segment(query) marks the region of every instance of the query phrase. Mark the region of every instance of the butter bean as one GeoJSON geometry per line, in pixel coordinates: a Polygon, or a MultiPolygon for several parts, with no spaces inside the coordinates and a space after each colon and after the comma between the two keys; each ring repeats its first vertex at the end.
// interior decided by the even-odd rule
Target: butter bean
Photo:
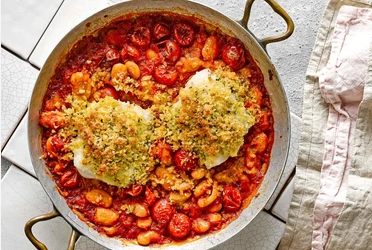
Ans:
{"type": "Polygon", "coordinates": [[[107,208],[111,206],[113,201],[112,197],[106,192],[102,190],[98,189],[94,189],[88,192],[87,192],[85,196],[88,201],[93,204],[102,207],[107,208]]]}
{"type": "Polygon", "coordinates": [[[100,225],[107,226],[111,226],[118,220],[119,216],[119,214],[115,211],[114,210],[105,208],[97,207],[95,211],[94,220],[94,222],[100,225]]]}
{"type": "Polygon", "coordinates": [[[135,62],[131,61],[127,61],[125,64],[126,67],[129,75],[131,77],[134,79],[138,79],[140,77],[140,73],[141,73],[139,68],[137,64],[135,62]]]}

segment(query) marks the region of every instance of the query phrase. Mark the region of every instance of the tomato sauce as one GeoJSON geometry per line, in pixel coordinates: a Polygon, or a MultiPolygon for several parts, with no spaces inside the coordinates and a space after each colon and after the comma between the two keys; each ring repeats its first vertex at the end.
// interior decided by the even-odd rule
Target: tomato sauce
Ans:
{"type": "MultiPolygon", "coordinates": [[[[143,245],[161,244],[181,242],[213,233],[225,227],[239,215],[256,194],[269,165],[271,149],[274,141],[273,118],[270,99],[264,85],[264,78],[261,71],[250,54],[239,39],[225,35],[216,27],[212,32],[206,32],[206,26],[211,27],[201,20],[170,13],[148,13],[137,16],[125,17],[114,21],[93,35],[87,35],[74,45],[63,62],[59,65],[50,81],[44,99],[40,122],[43,128],[43,136],[44,158],[59,191],[71,209],[92,227],[101,233],[111,237],[134,240],[143,245]],[[178,91],[195,72],[207,67],[213,70],[221,65],[229,67],[240,74],[244,74],[244,70],[249,72],[250,88],[256,88],[257,98],[244,104],[246,108],[257,107],[260,111],[257,124],[250,128],[237,157],[230,158],[224,163],[208,171],[214,176],[238,164],[241,170],[230,185],[220,181],[218,185],[218,197],[210,204],[204,207],[200,198],[205,198],[213,192],[213,187],[209,185],[201,196],[192,195],[180,203],[174,204],[169,201],[170,191],[160,185],[145,185],[135,184],[128,188],[119,188],[94,179],[87,179],[81,176],[74,166],[73,161],[65,157],[69,152],[68,143],[57,136],[64,123],[54,117],[70,105],[66,99],[72,93],[71,76],[78,72],[85,72],[90,75],[98,69],[111,69],[116,63],[125,63],[129,61],[137,63],[142,78],[147,76],[158,83],[148,91],[152,94],[172,89],[174,97],[178,96],[178,91]],[[103,207],[87,199],[87,194],[93,190],[102,190],[103,196],[96,199],[106,199],[107,205],[103,207]],[[96,215],[102,213],[112,218],[113,222],[106,221],[96,215]],[[56,119],[52,124],[49,119],[56,119]]],[[[175,168],[190,175],[197,165],[197,160],[189,157],[187,153],[180,150],[174,153],[166,145],[153,154],[162,161],[174,162],[175,168]]],[[[152,100],[144,100],[134,94],[115,90],[110,81],[106,80],[101,88],[95,91],[100,91],[99,98],[109,96],[122,101],[128,101],[147,108],[153,105],[152,100]]],[[[186,192],[195,194],[194,189],[186,192]]]]}

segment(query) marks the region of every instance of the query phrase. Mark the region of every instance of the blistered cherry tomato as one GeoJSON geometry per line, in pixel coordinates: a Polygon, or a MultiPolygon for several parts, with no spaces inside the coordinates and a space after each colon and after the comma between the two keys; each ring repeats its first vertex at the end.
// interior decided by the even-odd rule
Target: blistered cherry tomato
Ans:
{"type": "Polygon", "coordinates": [[[235,188],[230,186],[226,186],[224,189],[223,194],[223,207],[224,211],[229,212],[233,212],[238,211],[241,205],[242,199],[240,192],[235,188]]]}
{"type": "Polygon", "coordinates": [[[179,58],[181,54],[181,50],[179,46],[174,41],[170,40],[166,40],[158,44],[160,50],[163,56],[167,59],[173,62],[176,62],[179,58]]]}
{"type": "Polygon", "coordinates": [[[173,32],[176,40],[181,46],[189,46],[193,43],[195,34],[193,27],[186,23],[179,23],[175,24],[173,32]]]}
{"type": "Polygon", "coordinates": [[[106,61],[111,63],[113,64],[118,63],[120,58],[120,54],[116,49],[110,48],[106,51],[106,61]]]}
{"type": "Polygon", "coordinates": [[[241,180],[240,188],[242,192],[248,192],[250,189],[250,182],[248,178],[241,180]]]}
{"type": "Polygon", "coordinates": [[[178,71],[174,67],[167,65],[160,65],[155,68],[154,77],[157,82],[165,85],[169,86],[173,84],[177,81],[178,75],[178,71]]]}
{"type": "Polygon", "coordinates": [[[233,69],[235,70],[238,69],[243,66],[245,62],[243,45],[239,43],[235,44],[231,44],[227,45],[223,48],[222,54],[222,57],[223,61],[227,64],[233,69]]]}
{"type": "Polygon", "coordinates": [[[151,212],[152,217],[156,223],[163,224],[163,225],[169,223],[172,217],[175,212],[175,209],[166,198],[162,198],[158,200],[157,200],[155,204],[153,206],[151,212]]]}
{"type": "Polygon", "coordinates": [[[171,235],[176,238],[181,239],[185,237],[189,234],[191,227],[191,222],[188,216],[182,213],[177,213],[175,214],[174,214],[168,226],[168,230],[171,235]]]}
{"type": "Polygon", "coordinates": [[[108,44],[117,46],[121,46],[126,42],[127,38],[126,39],[126,34],[124,31],[115,29],[110,29],[106,34],[106,40],[108,44]]]}
{"type": "Polygon", "coordinates": [[[125,44],[121,52],[121,58],[123,62],[126,62],[128,60],[138,61],[141,54],[140,53],[138,49],[133,46],[126,44],[125,44]]]}
{"type": "Polygon", "coordinates": [[[119,220],[121,224],[122,225],[126,228],[130,228],[133,227],[133,226],[135,222],[135,216],[133,214],[121,213],[120,218],[119,216],[119,220]]]}
{"type": "Polygon", "coordinates": [[[151,35],[150,30],[146,27],[137,27],[139,28],[135,28],[132,35],[131,36],[131,40],[134,45],[141,47],[147,46],[150,43],[151,39],[151,35]]]}
{"type": "Polygon", "coordinates": [[[151,76],[154,72],[155,66],[153,62],[149,61],[140,61],[138,65],[140,69],[141,75],[142,76],[151,76]]]}
{"type": "Polygon", "coordinates": [[[119,96],[118,93],[113,87],[105,85],[107,86],[103,88],[99,90],[98,89],[99,94],[99,98],[103,98],[102,99],[108,96],[109,96],[116,100],[119,100],[119,96]]]}
{"type": "Polygon", "coordinates": [[[62,185],[69,188],[73,188],[77,186],[79,182],[79,176],[77,172],[78,171],[72,170],[66,170],[61,177],[61,181],[62,185]]]}
{"type": "Polygon", "coordinates": [[[65,143],[62,139],[55,135],[50,137],[49,137],[46,143],[46,150],[49,156],[52,157],[57,157],[59,152],[64,148],[65,143]]]}
{"type": "Polygon", "coordinates": [[[131,186],[132,187],[128,189],[124,192],[134,197],[138,196],[142,193],[144,189],[143,185],[138,184],[134,184],[131,186]]]}
{"type": "Polygon", "coordinates": [[[263,111],[261,115],[261,117],[259,123],[258,123],[262,131],[266,131],[267,130],[270,128],[270,122],[269,113],[264,111],[263,111]]]}
{"type": "Polygon", "coordinates": [[[170,31],[168,27],[165,23],[160,22],[156,24],[153,29],[153,36],[155,40],[159,40],[168,37],[170,35],[170,31]]]}
{"type": "Polygon", "coordinates": [[[177,169],[184,171],[188,171],[193,169],[197,166],[198,162],[198,160],[192,156],[190,152],[186,151],[187,150],[180,149],[175,153],[174,160],[175,165],[177,169]]]}
{"type": "Polygon", "coordinates": [[[155,194],[147,187],[146,186],[145,193],[145,202],[149,205],[147,206],[152,206],[155,202],[156,198],[155,194]]]}

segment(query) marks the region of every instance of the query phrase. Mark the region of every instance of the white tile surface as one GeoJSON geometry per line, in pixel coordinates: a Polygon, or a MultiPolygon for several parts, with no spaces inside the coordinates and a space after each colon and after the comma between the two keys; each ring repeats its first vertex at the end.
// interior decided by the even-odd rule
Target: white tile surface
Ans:
{"type": "Polygon", "coordinates": [[[1,3],[2,11],[1,9],[2,18],[1,16],[2,36],[2,44],[25,59],[27,59],[51,20],[53,16],[62,2],[62,0],[25,0],[21,1],[11,0],[2,0],[1,3]]]}
{"type": "Polygon", "coordinates": [[[283,173],[278,185],[269,201],[268,202],[265,207],[265,209],[269,210],[273,204],[276,198],[285,184],[296,165],[298,157],[298,152],[299,144],[301,129],[301,119],[297,116],[295,114],[291,113],[291,131],[290,148],[288,156],[286,165],[283,171],[283,173]]]}
{"type": "Polygon", "coordinates": [[[28,111],[26,114],[5,147],[2,153],[2,156],[34,176],[36,176],[32,165],[30,155],[29,156],[28,135],[27,131],[28,123],[28,111]]]}
{"type": "MultiPolygon", "coordinates": [[[[43,214],[51,212],[53,207],[51,202],[38,181],[27,173],[12,165],[1,182],[1,249],[8,250],[16,249],[29,250],[34,250],[35,248],[29,241],[24,232],[24,227],[26,222],[33,217],[43,214]]],[[[33,226],[34,235],[51,250],[65,250],[67,247],[67,243],[71,232],[71,228],[62,218],[58,217],[51,220],[39,223],[33,226]]]]}
{"type": "Polygon", "coordinates": [[[239,233],[226,242],[213,249],[218,250],[257,250],[276,249],[284,232],[285,224],[281,222],[266,212],[262,211],[258,215],[250,224],[239,233]]]}
{"type": "Polygon", "coordinates": [[[8,138],[13,131],[26,110],[32,90],[39,72],[29,64],[25,62],[3,49],[1,49],[1,147],[3,147],[8,138]]]}
{"type": "Polygon", "coordinates": [[[30,58],[31,63],[41,68],[45,62],[47,58],[54,48],[63,37],[74,27],[79,23],[91,15],[110,5],[107,0],[81,0],[77,1],[73,0],[65,0],[56,15],[53,19],[48,28],[42,37],[40,41],[33,52],[30,58]]]}
{"type": "Polygon", "coordinates": [[[288,185],[283,191],[283,192],[277,201],[272,210],[272,213],[279,217],[280,218],[285,221],[287,221],[290,204],[292,198],[294,187],[294,179],[292,179],[288,184],[288,185]]]}

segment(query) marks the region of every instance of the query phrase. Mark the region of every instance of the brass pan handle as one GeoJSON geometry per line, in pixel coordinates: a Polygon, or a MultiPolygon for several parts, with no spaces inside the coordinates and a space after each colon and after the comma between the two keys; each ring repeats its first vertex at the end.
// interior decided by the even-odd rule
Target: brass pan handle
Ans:
{"type": "MultiPolygon", "coordinates": [[[[290,37],[292,34],[294,30],[294,23],[290,16],[287,13],[275,0],[264,0],[265,2],[269,4],[272,9],[284,19],[287,25],[287,30],[283,34],[275,36],[268,37],[261,40],[257,39],[266,52],[266,48],[267,44],[284,40],[290,37]]],[[[247,0],[245,7],[244,14],[242,20],[238,21],[246,30],[250,30],[248,28],[248,23],[250,16],[251,10],[253,3],[256,0],[247,0]]]]}
{"type": "MultiPolygon", "coordinates": [[[[27,237],[35,247],[39,250],[48,250],[48,248],[33,235],[32,230],[33,225],[41,221],[49,220],[61,215],[59,213],[54,207],[54,210],[50,213],[34,217],[27,222],[25,226],[25,233],[27,237]]],[[[75,246],[75,244],[80,235],[76,230],[72,229],[72,233],[71,233],[68,245],[67,250],[74,250],[75,246]]]]}

